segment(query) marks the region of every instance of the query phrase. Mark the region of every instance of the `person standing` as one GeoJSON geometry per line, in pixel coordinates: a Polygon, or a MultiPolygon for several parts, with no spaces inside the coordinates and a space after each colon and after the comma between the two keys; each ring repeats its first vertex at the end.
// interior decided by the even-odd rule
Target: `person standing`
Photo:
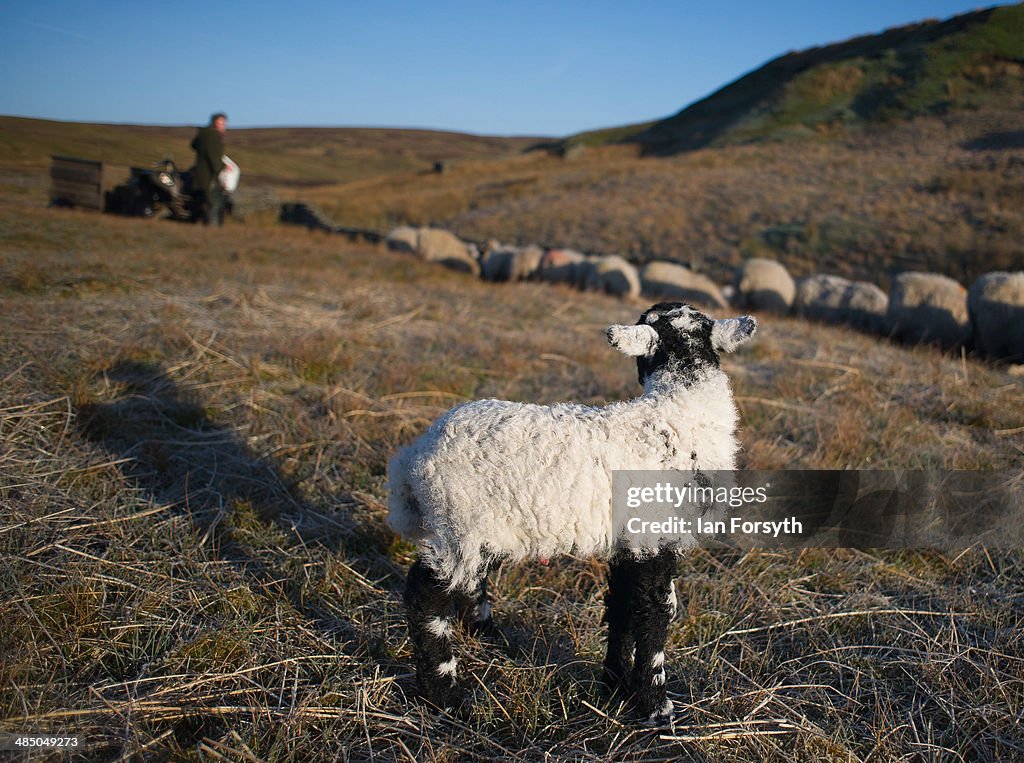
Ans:
{"type": "Polygon", "coordinates": [[[197,216],[207,225],[212,222],[218,226],[222,224],[226,197],[219,180],[218,175],[225,166],[223,161],[224,151],[223,137],[226,131],[227,118],[224,113],[217,113],[212,115],[208,126],[199,128],[191,144],[192,149],[196,152],[196,160],[192,177],[193,192],[197,205],[197,216]]]}

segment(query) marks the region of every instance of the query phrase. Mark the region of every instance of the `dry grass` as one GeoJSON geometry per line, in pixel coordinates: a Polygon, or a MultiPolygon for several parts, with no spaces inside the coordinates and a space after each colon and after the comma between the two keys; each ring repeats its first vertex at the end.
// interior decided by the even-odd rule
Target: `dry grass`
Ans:
{"type": "MultiPolygon", "coordinates": [[[[57,731],[82,735],[88,760],[660,760],[781,761],[1010,760],[1024,758],[1024,564],[1019,553],[807,551],[799,555],[755,552],[729,562],[698,552],[681,563],[682,615],[671,634],[669,687],[682,712],[675,729],[658,731],[627,723],[596,691],[602,648],[602,566],[579,558],[501,571],[496,582],[500,643],[459,647],[479,694],[474,715],[460,720],[416,705],[399,592],[413,550],[385,528],[383,479],[387,455],[455,401],[478,396],[599,403],[636,394],[634,369],[603,342],[603,326],[634,317],[641,306],[534,284],[497,287],[393,254],[302,231],[229,225],[221,231],[49,210],[14,192],[0,201],[0,519],[0,731],[57,731]]],[[[765,316],[759,343],[728,362],[741,407],[745,464],[756,467],[1011,467],[1024,456],[1024,387],[1004,370],[922,349],[906,349],[852,332],[765,316]]]]}
{"type": "MultiPolygon", "coordinates": [[[[242,166],[249,187],[254,183],[281,186],[307,186],[353,180],[383,174],[431,170],[435,161],[457,162],[505,157],[535,143],[538,138],[482,136],[420,129],[363,128],[287,128],[229,129],[226,141],[227,152],[242,166]]],[[[194,156],[190,146],[196,127],[177,127],[73,123],[0,116],[0,164],[35,169],[48,169],[51,154],[78,156],[122,166],[151,166],[167,155],[173,156],[182,168],[189,166],[194,156]]]]}
{"type": "MultiPolygon", "coordinates": [[[[726,284],[736,264],[752,254],[780,259],[796,275],[826,272],[868,280],[887,288],[891,274],[917,268],[945,273],[968,285],[982,272],[1024,269],[1024,96],[1017,92],[983,109],[889,125],[808,136],[795,140],[707,149],[658,158],[640,158],[634,146],[591,147],[569,161],[539,151],[520,153],[533,141],[418,131],[297,129],[231,131],[229,151],[242,164],[245,177],[238,201],[251,223],[273,220],[273,200],[314,203],[339,225],[385,231],[401,223],[444,225],[470,240],[496,239],[627,255],[640,262],[652,258],[681,261],[726,284]],[[431,172],[434,159],[453,160],[446,173],[431,172]]],[[[0,117],[0,194],[33,202],[46,199],[48,153],[78,153],[118,164],[150,164],[169,152],[188,162],[191,129],[62,124],[0,117]]],[[[124,178],[126,171],[111,172],[112,183],[124,178]]]]}
{"type": "Polygon", "coordinates": [[[440,176],[393,175],[292,192],[293,197],[317,203],[341,224],[382,229],[404,222],[445,225],[471,240],[497,239],[626,254],[640,261],[652,258],[677,260],[704,271],[722,283],[731,280],[732,270],[743,257],[759,255],[780,259],[796,276],[825,271],[873,281],[887,289],[889,276],[904,269],[941,271],[968,284],[985,271],[1024,268],[1024,146],[1011,137],[1024,135],[1023,98],[1008,102],[1006,110],[963,114],[945,119],[921,118],[909,124],[787,142],[708,149],[662,158],[639,158],[631,147],[591,148],[569,161],[537,153],[489,163],[468,163],[440,176]]]}

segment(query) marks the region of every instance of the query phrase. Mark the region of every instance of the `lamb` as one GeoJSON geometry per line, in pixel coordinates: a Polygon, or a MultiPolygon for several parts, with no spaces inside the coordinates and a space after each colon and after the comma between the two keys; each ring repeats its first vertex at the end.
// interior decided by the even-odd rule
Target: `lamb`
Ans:
{"type": "Polygon", "coordinates": [[[728,379],[720,368],[719,352],[733,350],[754,335],[757,322],[750,316],[715,321],[683,302],[665,302],[645,310],[637,324],[608,327],[607,339],[615,349],[636,359],[643,395],[597,408],[566,403],[547,406],[485,399],[457,406],[440,417],[418,440],[396,452],[388,465],[388,525],[418,546],[420,556],[409,571],[405,598],[419,686],[425,699],[440,707],[462,707],[467,699],[457,683],[457,666],[452,647],[452,604],[472,627],[488,630],[492,620],[485,579],[497,565],[570,553],[594,555],[611,560],[605,618],[610,628],[604,674],[608,688],[632,693],[639,710],[655,723],[670,719],[673,707],[665,688],[664,645],[676,602],[672,577],[684,540],[655,550],[630,548],[612,525],[612,471],[645,469],[728,470],[735,467],[737,413],[728,379]]]}

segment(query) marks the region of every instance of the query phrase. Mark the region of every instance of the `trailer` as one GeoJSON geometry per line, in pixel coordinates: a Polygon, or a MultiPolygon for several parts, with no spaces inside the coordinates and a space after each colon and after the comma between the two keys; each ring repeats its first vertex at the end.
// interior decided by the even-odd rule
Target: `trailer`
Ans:
{"type": "Polygon", "coordinates": [[[51,182],[50,205],[92,209],[100,211],[104,208],[103,167],[102,162],[82,158],[52,155],[50,173],[51,182]]]}

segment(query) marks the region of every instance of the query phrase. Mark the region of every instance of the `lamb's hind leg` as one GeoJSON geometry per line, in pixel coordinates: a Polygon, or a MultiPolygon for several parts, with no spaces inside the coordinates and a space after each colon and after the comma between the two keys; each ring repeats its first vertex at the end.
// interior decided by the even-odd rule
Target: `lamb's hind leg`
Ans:
{"type": "Polygon", "coordinates": [[[408,623],[416,667],[418,686],[424,698],[438,707],[460,709],[465,703],[465,696],[457,681],[457,661],[453,653],[452,640],[454,625],[452,614],[452,597],[443,581],[421,560],[417,560],[409,570],[405,595],[408,623]]]}
{"type": "Polygon", "coordinates": [[[634,645],[632,630],[632,602],[637,563],[631,556],[625,553],[619,553],[609,562],[608,589],[605,598],[605,611],[604,620],[608,627],[608,638],[607,649],[604,665],[604,682],[610,694],[620,690],[629,690],[628,681],[632,667],[632,656],[634,645]]]}
{"type": "Polygon", "coordinates": [[[632,686],[637,704],[641,712],[655,722],[669,720],[673,711],[672,701],[667,698],[664,649],[670,620],[675,615],[676,603],[673,579],[676,567],[676,555],[672,549],[664,549],[653,558],[635,562],[637,568],[633,605],[633,634],[636,644],[632,676],[632,686]]]}

